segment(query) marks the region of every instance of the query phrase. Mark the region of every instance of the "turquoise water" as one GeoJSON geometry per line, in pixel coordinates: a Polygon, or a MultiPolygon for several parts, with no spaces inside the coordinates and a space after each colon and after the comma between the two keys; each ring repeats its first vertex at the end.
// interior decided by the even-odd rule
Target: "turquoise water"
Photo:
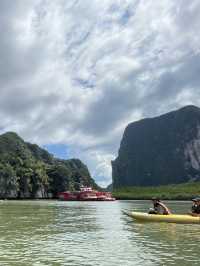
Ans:
{"type": "MultiPolygon", "coordinates": [[[[82,266],[99,265],[103,266],[130,265],[179,265],[183,266],[194,265],[200,265],[199,251],[200,241],[200,225],[188,225],[157,223],[138,223],[121,213],[123,209],[130,210],[146,211],[149,207],[149,201],[127,201],[105,202],[70,202],[48,201],[0,201],[0,266],[27,266],[50,265],[54,266],[67,265],[74,266],[78,265],[82,266]]],[[[168,202],[169,206],[176,212],[184,213],[188,211],[190,207],[190,203],[186,202],[168,202]]]]}

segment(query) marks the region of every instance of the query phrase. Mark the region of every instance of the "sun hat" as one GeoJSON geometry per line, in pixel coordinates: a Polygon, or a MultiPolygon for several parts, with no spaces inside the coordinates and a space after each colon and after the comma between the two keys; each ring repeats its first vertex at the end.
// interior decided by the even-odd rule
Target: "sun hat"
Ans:
{"type": "Polygon", "coordinates": [[[161,200],[157,197],[152,197],[153,202],[155,199],[155,201],[159,201],[161,200]]]}
{"type": "Polygon", "coordinates": [[[200,197],[199,197],[192,199],[192,201],[196,202],[200,201],[200,197]]]}

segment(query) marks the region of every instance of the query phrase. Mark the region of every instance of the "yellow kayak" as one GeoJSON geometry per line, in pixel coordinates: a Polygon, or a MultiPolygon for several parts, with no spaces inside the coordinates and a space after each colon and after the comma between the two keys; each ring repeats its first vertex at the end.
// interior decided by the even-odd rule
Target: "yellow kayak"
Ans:
{"type": "Polygon", "coordinates": [[[188,215],[176,214],[165,215],[151,214],[139,212],[128,212],[124,211],[124,213],[133,218],[139,221],[158,222],[176,223],[191,224],[200,224],[200,217],[196,217],[188,215]]]}

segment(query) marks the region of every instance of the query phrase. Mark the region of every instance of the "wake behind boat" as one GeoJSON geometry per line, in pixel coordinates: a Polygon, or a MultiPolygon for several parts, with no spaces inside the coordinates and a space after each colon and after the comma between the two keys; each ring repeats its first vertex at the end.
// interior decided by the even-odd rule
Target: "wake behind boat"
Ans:
{"type": "Polygon", "coordinates": [[[200,224],[200,217],[197,217],[185,214],[173,214],[165,215],[155,214],[151,214],[140,212],[131,212],[123,211],[123,213],[139,221],[154,222],[162,222],[173,223],[192,224],[200,224]]]}

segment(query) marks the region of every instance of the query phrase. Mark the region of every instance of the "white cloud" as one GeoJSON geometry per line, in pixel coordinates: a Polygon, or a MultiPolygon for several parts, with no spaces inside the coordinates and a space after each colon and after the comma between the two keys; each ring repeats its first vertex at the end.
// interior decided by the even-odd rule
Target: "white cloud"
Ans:
{"type": "Polygon", "coordinates": [[[153,116],[188,103],[199,105],[199,101],[200,40],[199,33],[200,19],[199,15],[200,5],[198,0],[190,2],[183,0],[165,0],[161,1],[155,0],[146,1],[130,0],[57,0],[53,1],[47,0],[30,1],[22,0],[11,1],[1,0],[0,5],[0,28],[1,32],[0,49],[0,90],[1,94],[0,105],[1,131],[12,130],[16,131],[26,139],[40,144],[57,143],[66,143],[70,148],[72,156],[78,156],[89,165],[90,169],[100,184],[110,183],[111,177],[110,160],[116,156],[124,128],[128,123],[145,116],[153,116]]]}

